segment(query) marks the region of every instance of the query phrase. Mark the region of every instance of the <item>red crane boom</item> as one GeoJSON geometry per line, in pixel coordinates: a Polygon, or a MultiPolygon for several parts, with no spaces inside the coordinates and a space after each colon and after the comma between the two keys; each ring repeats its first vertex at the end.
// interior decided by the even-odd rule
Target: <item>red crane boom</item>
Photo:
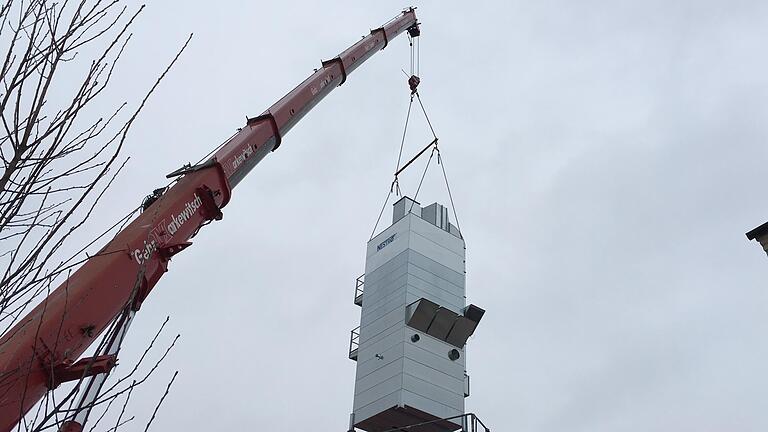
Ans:
{"type": "Polygon", "coordinates": [[[203,225],[222,218],[221,210],[230,200],[232,189],[269,153],[279,147],[282,137],[308,112],[337,86],[343,84],[349,74],[395,37],[407,30],[415,37],[419,32],[415,11],[411,8],[353,45],[334,58],[323,62],[320,68],[261,115],[247,120],[247,124],[204,163],[194,166],[186,166],[168,176],[181,176],[174,185],[145,204],[144,211],[0,339],[0,431],[7,432],[13,429],[27,411],[49,391],[63,382],[109,371],[116,360],[112,354],[76,361],[107,327],[127,310],[136,311],[167,269],[170,258],[191,244],[189,240],[203,225]]]}

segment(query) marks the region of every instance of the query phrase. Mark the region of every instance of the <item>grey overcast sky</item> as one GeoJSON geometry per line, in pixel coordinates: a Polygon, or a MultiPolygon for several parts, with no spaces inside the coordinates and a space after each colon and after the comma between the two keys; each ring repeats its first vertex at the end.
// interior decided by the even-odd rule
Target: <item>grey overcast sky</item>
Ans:
{"type": "MultiPolygon", "coordinates": [[[[765,431],[768,426],[768,258],[743,233],[768,219],[768,144],[768,3],[759,1],[540,1],[416,2],[421,23],[421,93],[439,137],[467,248],[467,299],[488,311],[467,349],[473,392],[466,405],[496,431],[765,431]]],[[[360,68],[286,136],[280,149],[269,156],[236,188],[222,220],[204,229],[191,247],[173,259],[171,268],[144,305],[126,343],[122,363],[130,366],[167,314],[171,317],[162,345],[181,332],[181,340],[155,375],[134,397],[128,413],[138,417],[130,430],[142,430],[174,369],[181,371],[153,426],[154,430],[346,430],[352,403],[355,363],[347,359],[349,331],[359,324],[359,309],[352,302],[355,278],[364,270],[364,247],[390,184],[408,101],[405,77],[410,52],[403,36],[360,68]]],[[[180,165],[199,158],[307,76],[314,68],[399,12],[407,3],[348,1],[322,2],[151,2],[139,21],[111,95],[115,103],[140,97],[191,32],[194,40],[133,127],[125,153],[132,158],[94,222],[94,233],[130,209],[180,165]]],[[[447,200],[441,177],[433,166],[418,197],[423,204],[447,200]]],[[[416,116],[404,151],[411,156],[430,139],[426,125],[416,116]]],[[[402,178],[404,193],[413,194],[421,167],[402,178]]]]}

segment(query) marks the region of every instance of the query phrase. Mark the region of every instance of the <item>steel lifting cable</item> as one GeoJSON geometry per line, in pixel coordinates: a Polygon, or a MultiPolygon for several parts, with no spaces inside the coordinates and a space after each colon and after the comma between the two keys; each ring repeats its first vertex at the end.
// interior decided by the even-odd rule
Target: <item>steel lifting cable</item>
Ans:
{"type": "Polygon", "coordinates": [[[420,106],[430,128],[435,138],[435,149],[437,152],[438,157],[437,162],[441,166],[443,175],[452,209],[456,223],[457,227],[461,232],[461,229],[456,209],[449,184],[442,157],[436,142],[438,140],[431,122],[422,102],[419,94],[416,90],[415,94],[418,100],[420,106]]]}
{"type": "MultiPolygon", "coordinates": [[[[389,191],[378,216],[370,236],[369,240],[372,239],[380,222],[393,191],[398,196],[400,196],[400,191],[398,175],[401,171],[400,166],[401,161],[411,113],[415,91],[412,90],[410,95],[408,108],[402,136],[398,156],[395,175],[389,191]]],[[[409,87],[411,84],[411,77],[414,76],[414,55],[413,38],[409,32],[408,37],[410,48],[410,66],[411,76],[406,75],[409,80],[409,87]]]]}
{"type": "Polygon", "coordinates": [[[379,214],[377,220],[373,229],[370,236],[369,241],[373,238],[377,228],[385,209],[390,197],[392,193],[392,191],[390,190],[383,205],[379,214]]]}
{"type": "Polygon", "coordinates": [[[395,177],[393,181],[391,189],[395,189],[397,196],[400,196],[400,191],[399,187],[398,176],[397,176],[400,171],[400,165],[405,141],[412,107],[413,103],[413,93],[410,97],[407,113],[406,119],[403,132],[397,160],[395,177]]]}
{"type": "Polygon", "coordinates": [[[411,202],[408,213],[411,213],[413,207],[415,203],[424,180],[432,159],[437,151],[439,161],[439,151],[436,145],[436,140],[434,140],[435,145],[432,149],[432,151],[426,165],[422,175],[413,199],[411,202]]]}
{"type": "Polygon", "coordinates": [[[397,174],[400,170],[400,166],[406,135],[413,102],[413,95],[411,95],[406,118],[399,151],[397,163],[396,174],[386,198],[377,219],[369,239],[372,239],[378,226],[391,196],[394,191],[399,197],[400,193],[399,184],[397,174]]]}
{"type": "MultiPolygon", "coordinates": [[[[398,175],[419,158],[428,149],[432,148],[429,159],[423,173],[413,199],[415,201],[422,186],[426,173],[435,154],[437,155],[437,163],[441,166],[441,170],[446,187],[457,228],[461,231],[460,223],[445,167],[443,158],[438,145],[438,139],[436,133],[419,94],[417,90],[411,94],[411,103],[414,95],[416,97],[434,138],[430,143],[405,164],[401,168],[400,165],[405,136],[405,130],[403,136],[403,140],[401,143],[400,155],[398,157],[397,170],[395,173],[395,179],[383,206],[373,230],[371,237],[374,235],[392,192],[395,190],[395,185],[397,185],[397,192],[399,196],[399,190],[398,175]]],[[[413,208],[414,202],[412,202],[409,211],[413,208]]],[[[409,117],[411,107],[409,104],[409,117]]]]}
{"type": "Polygon", "coordinates": [[[416,74],[417,76],[421,76],[420,71],[420,38],[416,43],[416,74]]]}
{"type": "Polygon", "coordinates": [[[427,122],[433,135],[436,140],[438,138],[437,137],[434,129],[425,109],[422,102],[419,94],[418,91],[414,92],[418,100],[420,106],[427,122]]]}
{"type": "Polygon", "coordinates": [[[461,233],[461,229],[454,202],[449,184],[446,173],[443,161],[438,149],[438,164],[441,166],[443,175],[452,209],[456,223],[457,228],[461,233]]]}
{"type": "MultiPolygon", "coordinates": [[[[369,240],[373,238],[393,191],[398,196],[400,196],[399,180],[398,175],[430,147],[428,146],[419,153],[401,168],[400,164],[402,160],[402,156],[414,98],[417,94],[416,89],[419,83],[419,80],[415,73],[414,67],[415,61],[414,57],[416,52],[414,48],[414,38],[409,33],[408,37],[410,48],[410,76],[403,71],[408,79],[408,83],[411,91],[407,113],[397,160],[394,178],[371,233],[369,240]]],[[[436,139],[429,145],[436,144],[436,139]]],[[[422,183],[426,173],[426,169],[422,179],[422,183]]],[[[419,188],[422,186],[420,181],[419,188]]],[[[422,112],[424,110],[422,105],[422,112]]]]}
{"type": "Polygon", "coordinates": [[[411,75],[420,76],[420,37],[412,37],[409,33],[408,37],[410,48],[410,71],[411,75]]]}
{"type": "MultiPolygon", "coordinates": [[[[373,238],[393,191],[398,196],[400,196],[399,175],[429,149],[433,149],[414,197],[415,201],[426,175],[426,172],[433,157],[436,152],[439,158],[439,150],[437,146],[438,140],[433,128],[424,108],[417,91],[413,90],[411,94],[404,128],[403,132],[393,181],[370,236],[369,240],[373,238]],[[425,147],[411,159],[401,167],[402,157],[413,102],[414,96],[418,98],[420,105],[432,132],[434,139],[425,147]]],[[[409,211],[413,208],[413,202],[409,211]]]]}
{"type": "Polygon", "coordinates": [[[408,82],[411,92],[407,114],[399,150],[394,178],[392,184],[376,221],[369,240],[373,238],[393,191],[397,196],[401,196],[398,176],[424,153],[431,148],[430,156],[425,167],[410,207],[409,212],[411,211],[422,186],[433,157],[437,154],[437,163],[440,165],[457,228],[461,231],[459,220],[440,150],[438,146],[438,138],[417,89],[420,80],[418,76],[420,72],[420,46],[418,38],[409,36],[410,52],[410,76],[403,71],[408,78],[408,82]],[[417,100],[433,136],[433,140],[410,160],[401,167],[402,157],[414,96],[417,100]]]}
{"type": "Polygon", "coordinates": [[[414,75],[415,74],[414,67],[414,54],[415,56],[414,47],[414,39],[416,38],[411,37],[409,33],[408,37],[410,49],[410,75],[414,75]]]}

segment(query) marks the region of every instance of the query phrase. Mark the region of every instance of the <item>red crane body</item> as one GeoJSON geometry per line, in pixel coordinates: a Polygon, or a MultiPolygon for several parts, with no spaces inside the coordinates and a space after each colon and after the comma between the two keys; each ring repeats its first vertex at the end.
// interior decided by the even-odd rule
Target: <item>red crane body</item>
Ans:
{"type": "Polygon", "coordinates": [[[181,178],[150,205],[135,219],[0,339],[0,432],[11,431],[24,414],[49,391],[65,381],[108,371],[114,363],[114,358],[78,359],[106,328],[128,307],[135,311],[167,270],[170,257],[192,244],[188,241],[202,225],[222,217],[221,209],[229,202],[232,190],[258,162],[280,145],[282,136],[335,87],[341,85],[351,72],[395,37],[408,29],[415,36],[419,31],[414,9],[408,9],[384,26],[375,30],[336,57],[322,63],[322,67],[259,116],[251,119],[207,161],[197,166],[187,166],[176,172],[181,178]]]}

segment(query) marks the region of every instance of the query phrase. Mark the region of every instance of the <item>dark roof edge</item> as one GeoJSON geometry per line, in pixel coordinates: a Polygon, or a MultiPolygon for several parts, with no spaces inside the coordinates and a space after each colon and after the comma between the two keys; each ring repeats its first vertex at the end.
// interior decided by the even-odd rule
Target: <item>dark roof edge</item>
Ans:
{"type": "Polygon", "coordinates": [[[763,224],[746,233],[746,235],[749,240],[753,240],[767,233],[768,233],[768,222],[767,222],[763,224]]]}

